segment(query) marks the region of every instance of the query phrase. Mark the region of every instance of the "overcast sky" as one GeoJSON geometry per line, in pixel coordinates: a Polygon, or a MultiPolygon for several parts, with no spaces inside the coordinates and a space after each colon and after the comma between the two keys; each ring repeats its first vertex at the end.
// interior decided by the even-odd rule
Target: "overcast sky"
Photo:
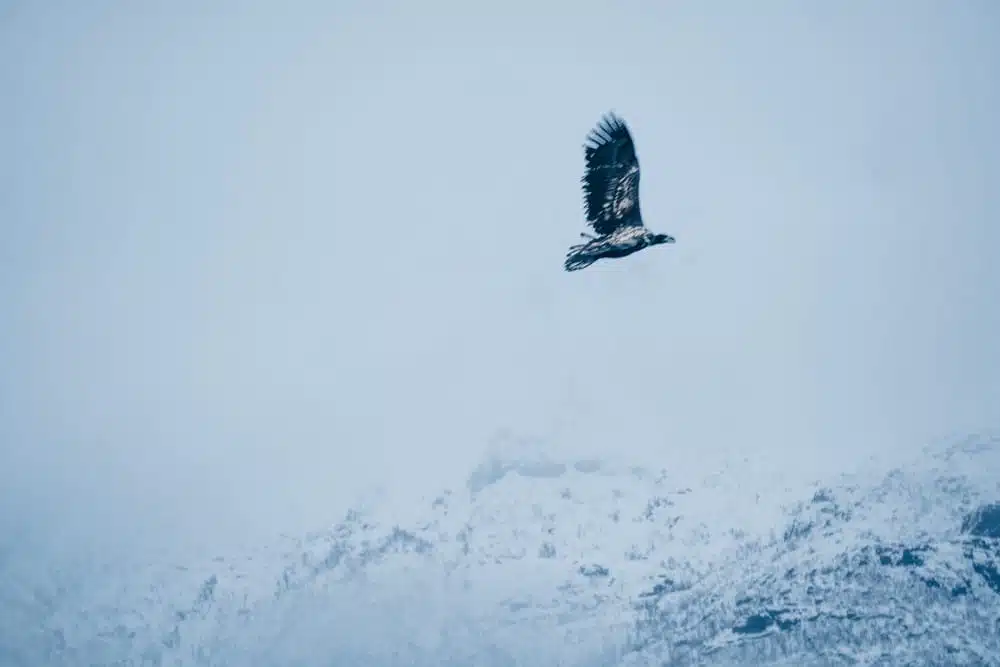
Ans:
{"type": "Polygon", "coordinates": [[[678,470],[764,456],[783,461],[792,476],[859,461],[875,451],[914,451],[931,439],[1000,424],[1000,9],[990,0],[862,2],[346,2],[0,1],[0,492],[5,520],[113,539],[250,538],[319,527],[340,517],[344,504],[369,483],[415,493],[461,477],[502,429],[581,456],[608,452],[678,470]],[[630,123],[642,168],[641,198],[646,224],[678,241],[569,275],[561,267],[566,248],[584,231],[579,183],[585,134],[611,108],[630,123]]]}

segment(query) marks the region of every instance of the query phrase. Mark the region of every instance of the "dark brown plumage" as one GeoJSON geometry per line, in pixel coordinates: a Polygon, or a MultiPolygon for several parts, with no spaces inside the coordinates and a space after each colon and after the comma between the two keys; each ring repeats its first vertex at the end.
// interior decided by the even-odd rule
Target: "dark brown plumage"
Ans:
{"type": "Polygon", "coordinates": [[[567,272],[585,268],[601,258],[613,258],[626,256],[651,245],[674,242],[674,238],[665,234],[653,234],[643,224],[639,202],[640,169],[633,140],[628,128],[622,119],[612,112],[605,115],[594,129],[588,134],[585,146],[585,172],[582,181],[586,220],[598,236],[589,238],[587,243],[571,246],[564,265],[567,272]]]}

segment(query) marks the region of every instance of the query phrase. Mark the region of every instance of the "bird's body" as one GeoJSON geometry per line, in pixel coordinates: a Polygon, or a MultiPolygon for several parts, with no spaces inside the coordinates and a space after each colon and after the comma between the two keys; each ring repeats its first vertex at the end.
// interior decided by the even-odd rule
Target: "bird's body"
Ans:
{"type": "Polygon", "coordinates": [[[582,179],[586,219],[598,236],[583,235],[590,240],[585,243],[571,246],[563,267],[568,271],[576,271],[587,267],[602,258],[621,258],[652,245],[675,242],[672,236],[653,233],[643,225],[639,204],[639,187],[640,169],[631,135],[624,122],[613,113],[605,116],[588,136],[589,143],[585,147],[586,170],[582,179]]]}
{"type": "Polygon", "coordinates": [[[600,237],[593,237],[586,243],[571,246],[565,262],[565,269],[570,272],[588,267],[599,259],[606,258],[622,258],[649,246],[653,244],[650,239],[652,235],[646,228],[634,226],[626,226],[600,237]]]}

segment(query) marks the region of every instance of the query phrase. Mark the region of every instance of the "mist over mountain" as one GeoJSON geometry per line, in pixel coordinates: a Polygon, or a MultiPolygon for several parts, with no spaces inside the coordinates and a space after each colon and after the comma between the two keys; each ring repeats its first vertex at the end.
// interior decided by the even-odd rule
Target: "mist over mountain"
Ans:
{"type": "Polygon", "coordinates": [[[924,451],[899,465],[816,481],[790,480],[747,463],[702,479],[677,479],[669,472],[588,460],[558,460],[525,446],[498,448],[460,484],[407,508],[370,499],[328,529],[238,553],[177,561],[122,564],[67,562],[55,570],[34,568],[7,542],[0,593],[5,611],[0,651],[4,665],[520,665],[863,664],[867,665],[1000,664],[1000,456],[1000,438],[984,435],[924,451]]]}
{"type": "Polygon", "coordinates": [[[378,666],[997,665],[997,436],[1000,400],[1000,4],[906,0],[843,3],[567,2],[350,1],[0,2],[0,667],[378,666]],[[618,202],[641,201],[641,220],[676,241],[567,274],[563,258],[587,225],[588,189],[604,179],[586,172],[588,131],[609,111],[627,121],[642,179],[629,158],[618,202]]]}

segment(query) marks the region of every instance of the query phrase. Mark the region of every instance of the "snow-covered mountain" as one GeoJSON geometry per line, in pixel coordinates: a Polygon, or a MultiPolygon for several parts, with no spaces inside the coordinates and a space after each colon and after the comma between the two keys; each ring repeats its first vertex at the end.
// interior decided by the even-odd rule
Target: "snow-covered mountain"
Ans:
{"type": "Polygon", "coordinates": [[[14,561],[2,563],[0,663],[9,667],[55,665],[614,665],[775,664],[798,665],[1000,665],[1000,437],[980,437],[916,456],[907,464],[808,484],[745,462],[703,479],[675,479],[669,470],[658,471],[588,460],[558,460],[529,451],[491,456],[460,486],[418,505],[358,507],[329,530],[246,553],[166,566],[78,568],[29,579],[14,561]]]}

